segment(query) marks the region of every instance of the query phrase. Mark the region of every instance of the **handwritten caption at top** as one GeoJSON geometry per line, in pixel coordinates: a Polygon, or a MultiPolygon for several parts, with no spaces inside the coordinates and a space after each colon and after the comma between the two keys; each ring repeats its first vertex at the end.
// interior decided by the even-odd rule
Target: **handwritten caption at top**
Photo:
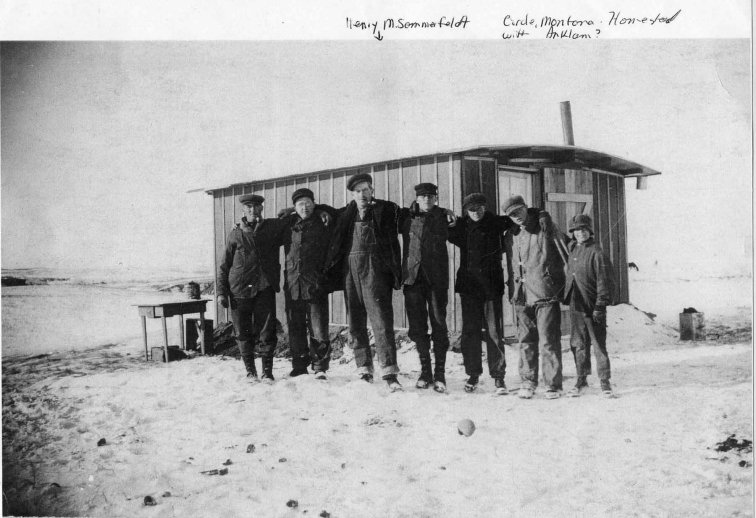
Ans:
{"type": "MultiPolygon", "coordinates": [[[[505,14],[502,20],[503,30],[499,36],[503,39],[596,39],[610,31],[626,27],[662,27],[670,25],[677,20],[683,9],[679,9],[675,12],[628,13],[621,11],[610,11],[599,17],[583,17],[570,15],[566,17],[545,15],[541,16],[534,16],[528,13],[515,15],[505,14]]],[[[404,18],[388,18],[372,20],[363,20],[345,17],[345,28],[351,31],[358,31],[381,41],[391,32],[420,32],[432,38],[434,32],[455,32],[459,34],[470,28],[473,22],[464,14],[460,16],[442,16],[434,19],[422,20],[415,20],[404,18]]]]}
{"type": "Polygon", "coordinates": [[[643,15],[633,15],[624,13],[620,11],[609,11],[604,18],[582,18],[570,15],[565,18],[548,16],[536,17],[529,14],[514,16],[506,13],[502,23],[505,29],[501,36],[504,39],[540,38],[553,39],[596,39],[600,37],[603,31],[610,31],[617,28],[634,26],[639,27],[661,27],[673,23],[681,13],[682,9],[668,15],[661,12],[647,13],[643,15]]]}

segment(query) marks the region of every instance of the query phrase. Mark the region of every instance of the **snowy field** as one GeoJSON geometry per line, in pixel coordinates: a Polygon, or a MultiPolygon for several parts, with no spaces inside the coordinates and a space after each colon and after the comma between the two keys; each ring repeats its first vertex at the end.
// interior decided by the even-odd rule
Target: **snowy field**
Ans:
{"type": "MultiPolygon", "coordinates": [[[[182,293],[175,294],[143,289],[123,289],[93,285],[52,285],[4,287],[2,291],[2,358],[34,355],[57,351],[81,350],[111,344],[122,343],[141,336],[141,320],[134,304],[151,304],[186,299],[182,293]]],[[[159,319],[148,319],[148,337],[162,337],[162,329],[159,319]]],[[[177,324],[172,322],[171,332],[178,333],[177,324]]]]}
{"type": "MultiPolygon", "coordinates": [[[[594,375],[589,393],[580,399],[544,400],[540,389],[533,400],[494,395],[493,381],[484,375],[479,392],[466,395],[461,355],[449,352],[448,395],[413,389],[420,365],[413,347],[405,345],[398,354],[404,392],[391,394],[381,382],[370,385],[356,380],[350,351],[333,363],[328,382],[306,377],[289,379],[290,362],[277,358],[274,370],[274,385],[246,385],[240,361],[209,356],[164,364],[143,361],[140,324],[132,304],[180,299],[183,295],[92,285],[3,287],[3,512],[16,515],[129,517],[246,516],[753,516],[753,457],[744,440],[752,441],[752,401],[751,278],[664,282],[630,277],[633,304],[609,308],[609,349],[617,399],[602,399],[594,375]],[[703,342],[679,342],[676,314],[690,305],[706,313],[710,338],[703,342]],[[478,428],[470,438],[457,434],[457,421],[471,418],[478,428]],[[729,449],[716,446],[732,436],[729,449]],[[146,495],[155,500],[155,506],[144,506],[146,495]],[[640,310],[656,314],[654,321],[640,310]]],[[[518,386],[516,347],[507,347],[507,386],[518,386]]],[[[574,382],[574,365],[568,351],[564,356],[566,389],[574,382]]],[[[148,330],[152,340],[160,340],[158,320],[148,330]]]]}

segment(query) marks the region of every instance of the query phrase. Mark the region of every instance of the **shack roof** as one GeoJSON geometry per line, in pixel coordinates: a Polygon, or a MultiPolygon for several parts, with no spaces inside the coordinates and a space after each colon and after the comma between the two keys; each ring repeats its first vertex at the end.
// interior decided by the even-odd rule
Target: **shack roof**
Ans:
{"type": "Polygon", "coordinates": [[[210,195],[215,191],[257,182],[295,179],[302,177],[308,177],[325,173],[340,172],[365,168],[382,164],[432,157],[440,155],[457,155],[496,158],[500,164],[534,170],[549,168],[590,171],[624,177],[642,177],[662,174],[661,172],[626,159],[598,151],[575,146],[539,145],[517,145],[481,146],[427,154],[382,160],[361,164],[293,174],[276,177],[251,180],[216,187],[195,189],[189,192],[204,191],[210,195]]]}

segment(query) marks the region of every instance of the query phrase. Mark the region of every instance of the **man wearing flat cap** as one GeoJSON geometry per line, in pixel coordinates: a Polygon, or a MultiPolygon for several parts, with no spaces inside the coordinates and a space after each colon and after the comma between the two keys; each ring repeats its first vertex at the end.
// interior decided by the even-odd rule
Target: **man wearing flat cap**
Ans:
{"type": "Polygon", "coordinates": [[[504,202],[501,210],[516,223],[512,232],[508,233],[504,242],[507,261],[509,294],[517,316],[518,339],[520,350],[519,373],[522,381],[518,396],[527,400],[533,397],[539,378],[539,356],[542,364],[547,400],[560,397],[562,388],[561,325],[560,301],[565,283],[564,264],[560,254],[559,241],[563,241],[561,232],[551,221],[547,226],[539,223],[539,210],[528,207],[521,195],[513,195],[504,202]]]}
{"type": "Polygon", "coordinates": [[[408,209],[401,209],[400,225],[403,241],[402,279],[406,310],[409,323],[408,337],[415,342],[421,365],[421,373],[416,383],[416,388],[426,388],[433,386],[434,390],[442,393],[446,391],[445,366],[447,352],[449,348],[449,339],[446,321],[446,312],[448,299],[449,267],[447,244],[450,211],[438,207],[438,187],[431,183],[422,183],[415,186],[416,199],[408,209]],[[431,368],[431,340],[433,345],[435,368],[431,368]],[[430,319],[432,333],[428,334],[428,319],[430,319]]]}
{"type": "Polygon", "coordinates": [[[365,173],[352,176],[346,185],[353,199],[339,211],[326,261],[326,275],[329,280],[330,291],[344,289],[349,326],[350,337],[360,378],[371,383],[373,379],[373,359],[367,331],[367,320],[370,320],[375,340],[375,346],[382,377],[393,391],[402,389],[397,377],[399,369],[397,364],[393,314],[392,293],[401,286],[401,261],[398,231],[399,208],[395,203],[375,198],[371,175],[365,173]]]}
{"type": "Polygon", "coordinates": [[[593,346],[602,393],[606,397],[612,397],[610,363],[606,346],[606,306],[612,305],[614,292],[614,279],[612,266],[609,258],[595,242],[593,236],[592,220],[588,215],[579,214],[572,218],[569,229],[573,237],[568,246],[569,252],[566,270],[566,284],[564,302],[570,306],[571,331],[570,344],[576,364],[577,378],[576,385],[566,394],[571,397],[580,397],[588,387],[587,377],[591,372],[590,350],[593,346]]]}
{"type": "Polygon", "coordinates": [[[294,212],[284,218],[289,229],[285,242],[285,277],[284,288],[292,365],[291,377],[308,373],[308,365],[312,365],[316,379],[324,380],[329,366],[331,349],[328,331],[329,309],[327,292],[322,290],[322,274],[333,228],[316,215],[315,194],[308,188],[299,188],[292,194],[294,212]]]}
{"type": "Polygon", "coordinates": [[[482,341],[486,343],[488,370],[495,383],[496,394],[503,395],[508,393],[505,382],[506,362],[503,335],[502,298],[504,291],[504,281],[502,263],[502,235],[515,226],[507,216],[498,216],[487,210],[488,201],[482,193],[472,193],[463,198],[463,215],[454,226],[449,228],[449,241],[460,249],[460,264],[456,275],[455,291],[460,294],[462,314],[462,326],[461,347],[465,369],[468,379],[464,387],[465,391],[471,393],[477,389],[482,371],[482,341]]]}
{"type": "Polygon", "coordinates": [[[243,215],[241,221],[230,233],[227,239],[224,256],[220,259],[217,280],[217,298],[222,307],[229,308],[240,353],[247,372],[247,381],[259,382],[255,361],[255,345],[259,341],[258,353],[262,360],[262,380],[269,383],[273,383],[273,355],[277,341],[276,328],[276,311],[275,294],[280,290],[280,276],[279,247],[283,245],[287,234],[287,223],[281,219],[263,219],[263,197],[255,194],[246,194],[239,198],[243,215]]]}

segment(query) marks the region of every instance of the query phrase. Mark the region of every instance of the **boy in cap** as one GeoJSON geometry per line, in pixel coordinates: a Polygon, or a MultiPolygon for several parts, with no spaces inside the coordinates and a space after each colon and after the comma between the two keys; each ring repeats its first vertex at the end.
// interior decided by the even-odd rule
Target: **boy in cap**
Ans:
{"type": "Polygon", "coordinates": [[[307,367],[311,363],[317,379],[325,380],[329,365],[331,349],[328,331],[329,313],[328,295],[322,289],[322,273],[331,236],[331,227],[317,215],[313,192],[306,188],[300,188],[293,193],[294,213],[284,216],[289,230],[285,240],[285,275],[284,290],[286,302],[286,311],[293,368],[289,376],[297,376],[308,373],[307,367]]]}
{"type": "Polygon", "coordinates": [[[514,195],[505,201],[501,209],[517,225],[505,237],[509,293],[517,315],[518,339],[520,346],[519,372],[522,381],[518,396],[525,399],[532,398],[538,383],[539,355],[543,364],[543,378],[547,386],[546,399],[560,398],[562,387],[561,330],[560,297],[565,284],[564,267],[556,241],[561,233],[552,222],[545,226],[539,222],[540,210],[527,207],[522,196],[514,195]]]}
{"type": "Polygon", "coordinates": [[[435,391],[442,393],[446,391],[445,368],[446,355],[449,348],[449,339],[446,321],[449,263],[446,243],[448,235],[449,216],[454,214],[437,206],[438,196],[437,186],[431,183],[422,183],[415,186],[416,198],[409,209],[401,208],[400,224],[403,242],[402,281],[409,327],[408,337],[416,343],[421,365],[421,374],[416,383],[416,388],[427,388],[432,385],[435,391]],[[432,338],[436,370],[432,370],[430,351],[432,338]],[[431,335],[427,334],[429,318],[431,323],[431,335]]]}
{"type": "Polygon", "coordinates": [[[614,286],[611,261],[595,242],[593,236],[592,220],[589,216],[580,214],[572,218],[569,230],[574,238],[569,244],[569,253],[566,270],[567,281],[564,300],[570,306],[571,332],[570,344],[575,359],[577,374],[577,384],[566,394],[571,397],[580,397],[588,387],[587,378],[591,371],[590,350],[593,345],[602,392],[605,397],[612,397],[610,364],[606,347],[606,306],[611,304],[614,286]]]}
{"type": "Polygon", "coordinates": [[[217,280],[217,299],[222,307],[231,309],[231,315],[237,342],[247,373],[247,379],[251,382],[259,381],[254,358],[254,348],[259,338],[259,355],[262,360],[262,380],[268,383],[273,383],[273,355],[277,341],[275,293],[280,289],[279,247],[283,245],[287,234],[286,222],[279,219],[263,219],[264,197],[254,194],[240,196],[239,201],[243,206],[243,216],[240,223],[229,234],[224,255],[220,261],[217,280]]]}
{"type": "Polygon", "coordinates": [[[356,365],[361,379],[368,382],[373,382],[373,360],[367,330],[367,319],[370,319],[375,339],[375,346],[382,376],[392,391],[403,389],[397,378],[398,371],[393,323],[392,289],[400,289],[402,279],[400,251],[398,236],[399,207],[393,202],[375,199],[371,174],[364,173],[352,176],[346,183],[353,199],[347,206],[337,211],[338,217],[326,259],[326,273],[330,291],[344,289],[351,341],[353,345],[356,365]]]}
{"type": "Polygon", "coordinates": [[[501,260],[502,252],[501,239],[503,234],[514,226],[508,217],[495,215],[487,210],[487,199],[482,193],[471,193],[463,199],[463,216],[449,230],[448,241],[460,248],[461,256],[455,284],[455,291],[460,294],[462,313],[462,326],[461,347],[465,369],[468,379],[463,390],[471,393],[477,389],[479,378],[483,371],[481,358],[482,352],[481,342],[486,341],[489,374],[495,379],[496,394],[503,395],[508,393],[505,382],[506,361],[503,343],[502,298],[504,291],[504,281],[501,260]]]}

